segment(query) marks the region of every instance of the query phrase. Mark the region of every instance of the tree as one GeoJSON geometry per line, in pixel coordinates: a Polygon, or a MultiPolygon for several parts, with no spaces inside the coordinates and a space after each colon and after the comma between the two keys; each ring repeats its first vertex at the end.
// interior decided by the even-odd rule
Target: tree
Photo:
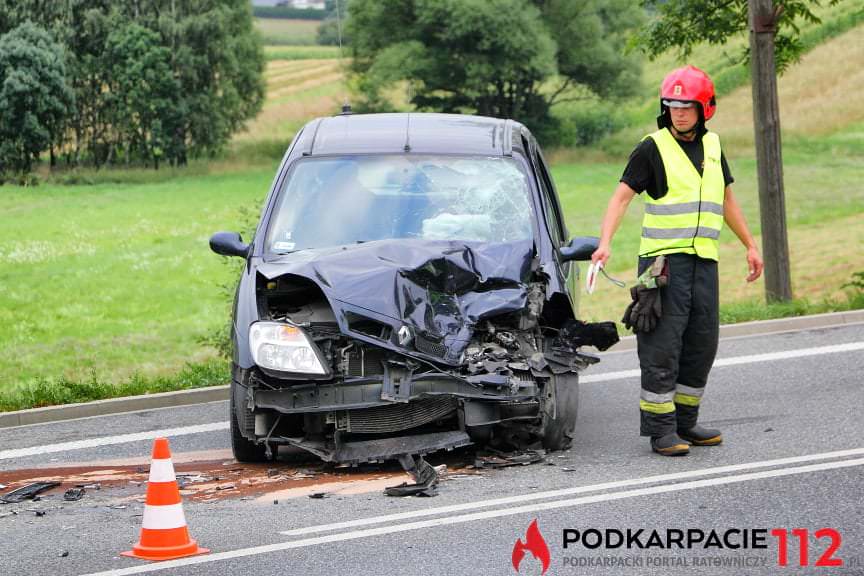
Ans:
{"type": "Polygon", "coordinates": [[[97,166],[107,162],[135,161],[158,165],[158,158],[182,166],[190,156],[219,154],[234,133],[261,110],[265,91],[263,76],[265,62],[260,38],[254,30],[251,6],[247,0],[77,0],[66,2],[47,2],[43,0],[0,0],[0,35],[30,18],[38,19],[65,48],[66,74],[76,99],[64,128],[58,131],[58,146],[62,146],[70,162],[88,161],[97,166]],[[123,39],[121,29],[130,32],[134,38],[123,39]],[[117,65],[116,58],[132,67],[117,65]]]}
{"type": "Polygon", "coordinates": [[[706,42],[715,45],[722,45],[733,35],[750,29],[750,47],[742,56],[743,61],[751,58],[751,68],[755,141],[756,146],[763,250],[765,257],[765,288],[767,301],[786,301],[792,298],[782,165],[782,157],[776,75],[799,58],[803,50],[797,21],[821,22],[811,9],[822,3],[818,0],[729,0],[722,2],[712,0],[644,0],[645,4],[657,12],[657,17],[638,39],[650,55],[655,56],[669,49],[677,49],[681,57],[687,58],[695,45],[706,42]]]}
{"type": "MultiPolygon", "coordinates": [[[[645,7],[657,16],[636,36],[636,44],[644,48],[650,56],[655,56],[671,49],[677,50],[681,59],[687,59],[695,46],[704,43],[720,46],[725,44],[729,38],[749,30],[748,0],[642,0],[645,7]]],[[[804,48],[797,22],[804,21],[820,24],[820,20],[811,9],[822,4],[822,0],[778,0],[774,3],[774,10],[767,17],[771,22],[774,39],[774,51],[777,69],[780,73],[799,58],[804,48]]],[[[743,61],[749,57],[750,49],[745,49],[741,55],[743,61]]],[[[827,0],[827,3],[834,4],[839,0],[827,0]]]]}
{"type": "Polygon", "coordinates": [[[349,39],[346,33],[346,20],[348,16],[348,0],[340,0],[338,4],[334,1],[330,1],[326,3],[326,8],[328,12],[326,17],[318,27],[316,33],[316,43],[322,45],[326,45],[339,46],[340,27],[342,45],[346,47],[349,43],[349,39]],[[341,18],[341,23],[337,16],[337,7],[341,18]]]}
{"type": "MultiPolygon", "coordinates": [[[[241,129],[246,121],[255,117],[263,105],[265,90],[263,75],[265,63],[260,38],[255,34],[250,4],[244,0],[212,0],[155,1],[147,15],[151,27],[161,32],[164,44],[172,50],[172,70],[180,85],[181,99],[177,105],[183,116],[183,120],[174,139],[174,146],[181,149],[186,142],[193,156],[216,154],[223,149],[232,134],[241,129]]],[[[185,149],[178,160],[185,164],[185,149]]]]}
{"type": "Polygon", "coordinates": [[[381,110],[392,106],[383,94],[397,82],[408,81],[411,92],[410,101],[417,109],[469,113],[519,119],[537,130],[549,123],[549,110],[552,104],[567,99],[603,96],[624,96],[632,92],[639,70],[638,61],[622,55],[623,37],[641,21],[639,11],[627,0],[572,2],[561,0],[352,0],[349,6],[348,32],[351,38],[353,82],[363,98],[360,107],[381,110]],[[560,74],[560,80],[551,91],[545,84],[560,74]]]}
{"type": "Polygon", "coordinates": [[[535,0],[535,4],[539,7],[557,45],[556,58],[561,83],[550,99],[550,104],[568,99],[581,99],[594,96],[605,98],[620,99],[637,93],[641,74],[641,61],[636,54],[625,54],[621,47],[626,46],[629,36],[644,22],[644,16],[632,0],[589,0],[578,2],[567,0],[535,0]]]}
{"type": "Polygon", "coordinates": [[[171,52],[160,44],[160,38],[157,33],[134,23],[126,23],[113,29],[107,38],[105,49],[105,59],[109,66],[109,95],[110,123],[114,128],[116,145],[112,150],[120,149],[127,163],[134,157],[149,160],[157,170],[166,145],[183,120],[175,107],[179,97],[179,86],[170,68],[171,52]]]}
{"type": "Polygon", "coordinates": [[[41,153],[50,147],[62,125],[67,111],[72,102],[72,94],[66,82],[66,72],[62,49],[52,38],[48,32],[28,21],[0,37],[0,173],[9,170],[21,173],[28,173],[41,153]]]}

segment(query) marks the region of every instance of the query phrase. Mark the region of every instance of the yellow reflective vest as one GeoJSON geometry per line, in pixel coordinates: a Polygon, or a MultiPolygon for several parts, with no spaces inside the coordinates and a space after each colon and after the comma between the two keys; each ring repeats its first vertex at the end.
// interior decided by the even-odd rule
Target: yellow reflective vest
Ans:
{"type": "Polygon", "coordinates": [[[707,132],[703,135],[704,167],[701,176],[684,151],[666,127],[646,136],[654,139],[664,166],[668,187],[666,195],[656,200],[645,194],[645,210],[639,255],[646,258],[662,254],[679,253],[695,254],[703,258],[719,260],[719,236],[724,222],[723,211],[725,184],[721,164],[721,148],[719,138],[715,133],[707,132]]]}

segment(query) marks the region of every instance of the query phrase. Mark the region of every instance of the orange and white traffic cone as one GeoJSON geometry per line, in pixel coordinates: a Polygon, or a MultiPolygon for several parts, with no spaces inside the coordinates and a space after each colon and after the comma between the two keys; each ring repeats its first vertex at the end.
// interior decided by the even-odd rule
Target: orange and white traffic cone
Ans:
{"type": "Polygon", "coordinates": [[[120,555],[155,561],[167,560],[206,553],[210,550],[199,547],[196,541],[190,538],[183,510],[178,486],[176,480],[167,438],[157,438],[154,443],[141,532],[139,541],[131,551],[122,552],[120,555]]]}

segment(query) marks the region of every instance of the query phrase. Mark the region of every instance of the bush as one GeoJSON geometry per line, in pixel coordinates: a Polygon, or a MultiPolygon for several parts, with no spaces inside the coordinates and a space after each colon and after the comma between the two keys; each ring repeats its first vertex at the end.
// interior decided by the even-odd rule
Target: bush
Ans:
{"type": "Polygon", "coordinates": [[[627,115],[615,104],[593,100],[581,102],[557,109],[552,112],[555,123],[554,131],[540,131],[544,144],[564,147],[589,146],[628,125],[627,115]]]}
{"type": "MultiPolygon", "coordinates": [[[[335,17],[328,17],[318,27],[316,35],[316,43],[320,45],[331,46],[339,46],[339,24],[335,17]]],[[[345,46],[349,45],[349,39],[346,33],[345,22],[343,18],[341,31],[342,39],[342,45],[345,46]]]]}
{"type": "MultiPolygon", "coordinates": [[[[200,338],[200,342],[215,349],[223,359],[230,360],[232,356],[232,346],[231,331],[233,326],[232,309],[235,295],[245,261],[234,257],[222,257],[222,261],[225,267],[227,279],[220,286],[220,291],[223,296],[225,304],[225,321],[223,325],[214,329],[209,333],[200,338]]],[[[252,242],[257,226],[260,213],[259,208],[263,200],[248,206],[241,206],[238,210],[235,221],[242,237],[245,242],[252,242]]]]}

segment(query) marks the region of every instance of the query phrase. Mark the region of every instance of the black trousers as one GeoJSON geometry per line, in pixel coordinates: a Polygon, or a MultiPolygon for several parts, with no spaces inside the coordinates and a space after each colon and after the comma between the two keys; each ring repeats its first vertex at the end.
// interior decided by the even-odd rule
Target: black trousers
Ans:
{"type": "MultiPolygon", "coordinates": [[[[719,295],[717,262],[688,254],[666,254],[669,265],[669,284],[661,290],[662,316],[655,330],[649,333],[637,333],[637,342],[641,371],[640,431],[643,436],[659,436],[690,428],[696,424],[699,406],[717,350],[719,334],[719,295]]],[[[639,274],[653,262],[653,258],[639,258],[639,274]]]]}

